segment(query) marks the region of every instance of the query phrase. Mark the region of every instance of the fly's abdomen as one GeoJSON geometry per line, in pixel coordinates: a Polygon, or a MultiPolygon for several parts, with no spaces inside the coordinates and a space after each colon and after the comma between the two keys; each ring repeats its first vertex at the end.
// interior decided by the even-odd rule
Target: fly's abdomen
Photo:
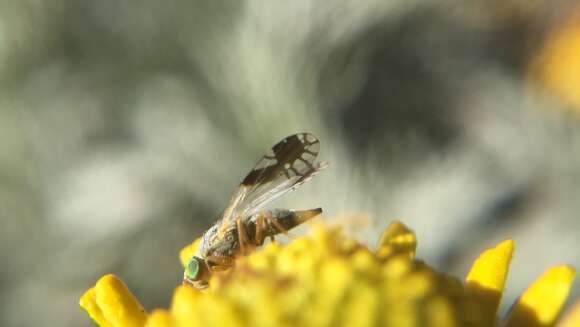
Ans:
{"type": "Polygon", "coordinates": [[[302,210],[274,209],[261,212],[255,215],[248,225],[248,231],[252,236],[256,234],[257,229],[261,229],[261,234],[264,238],[277,235],[286,232],[303,223],[317,216],[322,213],[322,208],[315,208],[317,209],[302,210]]]}

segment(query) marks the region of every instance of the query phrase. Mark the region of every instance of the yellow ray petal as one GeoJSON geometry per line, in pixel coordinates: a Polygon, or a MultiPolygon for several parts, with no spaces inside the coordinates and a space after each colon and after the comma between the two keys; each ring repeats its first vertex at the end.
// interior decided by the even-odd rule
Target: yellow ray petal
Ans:
{"type": "Polygon", "coordinates": [[[495,247],[487,250],[482,253],[474,263],[466,278],[466,290],[467,294],[485,306],[486,313],[490,319],[495,319],[496,313],[500,303],[508,273],[515,246],[514,240],[506,240],[495,247]]]}
{"type": "Polygon", "coordinates": [[[201,243],[202,238],[198,238],[193,242],[182,249],[179,254],[181,264],[184,268],[187,265],[192,257],[196,252],[198,248],[201,243]]]}
{"type": "Polygon", "coordinates": [[[196,302],[201,295],[199,291],[196,290],[188,286],[182,285],[178,286],[174,293],[171,307],[170,311],[175,320],[178,325],[185,325],[189,323],[191,325],[195,325],[194,321],[195,323],[200,318],[197,314],[198,306],[196,302]]]}
{"type": "Polygon", "coordinates": [[[521,326],[527,326],[531,327],[540,326],[551,326],[557,318],[569,294],[575,275],[575,271],[572,267],[566,266],[558,266],[550,269],[534,282],[523,294],[513,309],[507,320],[506,327],[521,326]]]}
{"type": "Polygon", "coordinates": [[[102,312],[103,316],[110,325],[116,327],[139,327],[144,326],[147,317],[145,311],[142,306],[134,296],[128,289],[126,285],[116,276],[110,274],[102,277],[96,284],[94,288],[96,303],[102,312]]]}
{"type": "Polygon", "coordinates": [[[414,258],[417,244],[417,241],[415,233],[399,221],[393,221],[381,235],[378,245],[378,249],[377,253],[379,257],[384,258],[391,256],[394,254],[403,254],[408,255],[411,259],[414,258]]]}
{"type": "Polygon", "coordinates": [[[96,294],[94,288],[89,288],[81,298],[79,304],[99,326],[104,327],[113,327],[107,320],[104,316],[101,310],[96,301],[96,294]]]}
{"type": "Polygon", "coordinates": [[[564,317],[557,326],[560,327],[575,327],[580,326],[580,301],[578,301],[566,314],[564,317]]]}

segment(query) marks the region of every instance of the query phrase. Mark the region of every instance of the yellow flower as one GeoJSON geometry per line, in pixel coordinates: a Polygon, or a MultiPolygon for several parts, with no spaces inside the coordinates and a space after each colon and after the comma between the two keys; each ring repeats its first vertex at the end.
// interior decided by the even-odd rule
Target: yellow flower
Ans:
{"type": "MultiPolygon", "coordinates": [[[[311,237],[299,237],[286,246],[274,243],[237,260],[235,268],[213,275],[208,290],[200,291],[186,285],[176,288],[170,310],[155,309],[148,316],[121,280],[112,275],[103,276],[81,299],[80,304],[100,326],[142,326],[157,327],[180,326],[442,326],[494,326],[500,322],[507,326],[552,326],[558,318],[571,287],[575,272],[571,267],[561,266],[550,269],[524,292],[506,319],[500,319],[497,314],[515,244],[510,239],[484,252],[475,262],[464,283],[459,280],[436,271],[415,257],[417,241],[414,233],[402,224],[395,221],[383,234],[376,252],[346,236],[338,228],[316,227],[311,237]]],[[[561,327],[580,326],[580,303],[561,321],[561,327]]],[[[185,265],[199,244],[198,240],[180,252],[181,262],[185,265]]]]}
{"type": "Polygon", "coordinates": [[[535,86],[549,94],[580,114],[580,56],[578,55],[580,51],[580,6],[575,7],[577,8],[572,7],[570,17],[562,20],[558,24],[548,36],[542,46],[532,58],[528,71],[530,84],[535,86]]]}

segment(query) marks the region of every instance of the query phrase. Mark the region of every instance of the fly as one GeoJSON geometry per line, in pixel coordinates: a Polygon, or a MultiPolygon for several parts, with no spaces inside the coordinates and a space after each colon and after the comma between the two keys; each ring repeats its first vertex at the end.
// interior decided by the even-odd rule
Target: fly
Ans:
{"type": "Polygon", "coordinates": [[[183,282],[200,289],[206,288],[213,272],[226,270],[234,265],[236,257],[247,254],[256,247],[263,245],[266,238],[273,240],[276,235],[287,231],[320,214],[323,209],[298,210],[280,209],[264,210],[265,205],[294,190],[309,180],[320,171],[326,167],[326,163],[316,162],[319,149],[319,141],[314,135],[307,133],[299,133],[287,137],[276,144],[260,159],[251,171],[247,174],[233,194],[231,199],[222,216],[213,226],[204,233],[200,246],[185,268],[183,282]]]}

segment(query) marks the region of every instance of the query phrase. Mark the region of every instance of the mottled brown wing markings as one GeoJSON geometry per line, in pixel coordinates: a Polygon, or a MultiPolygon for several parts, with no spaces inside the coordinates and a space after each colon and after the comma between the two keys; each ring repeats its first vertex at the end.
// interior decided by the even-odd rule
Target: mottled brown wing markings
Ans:
{"type": "Polygon", "coordinates": [[[319,142],[315,137],[309,134],[295,134],[284,139],[272,147],[273,155],[264,155],[253,170],[242,180],[242,185],[253,186],[261,183],[265,183],[275,179],[278,175],[283,174],[288,178],[291,178],[290,171],[295,175],[292,176],[301,176],[305,175],[311,170],[315,169],[312,163],[318,154],[318,150],[314,151],[310,149],[319,142]],[[298,159],[302,162],[310,169],[305,172],[301,172],[293,166],[298,159]],[[262,168],[258,168],[263,161],[268,161],[272,164],[262,168]],[[312,156],[311,161],[304,157],[304,153],[312,156]],[[309,141],[306,135],[309,135],[314,139],[309,141]]]}

